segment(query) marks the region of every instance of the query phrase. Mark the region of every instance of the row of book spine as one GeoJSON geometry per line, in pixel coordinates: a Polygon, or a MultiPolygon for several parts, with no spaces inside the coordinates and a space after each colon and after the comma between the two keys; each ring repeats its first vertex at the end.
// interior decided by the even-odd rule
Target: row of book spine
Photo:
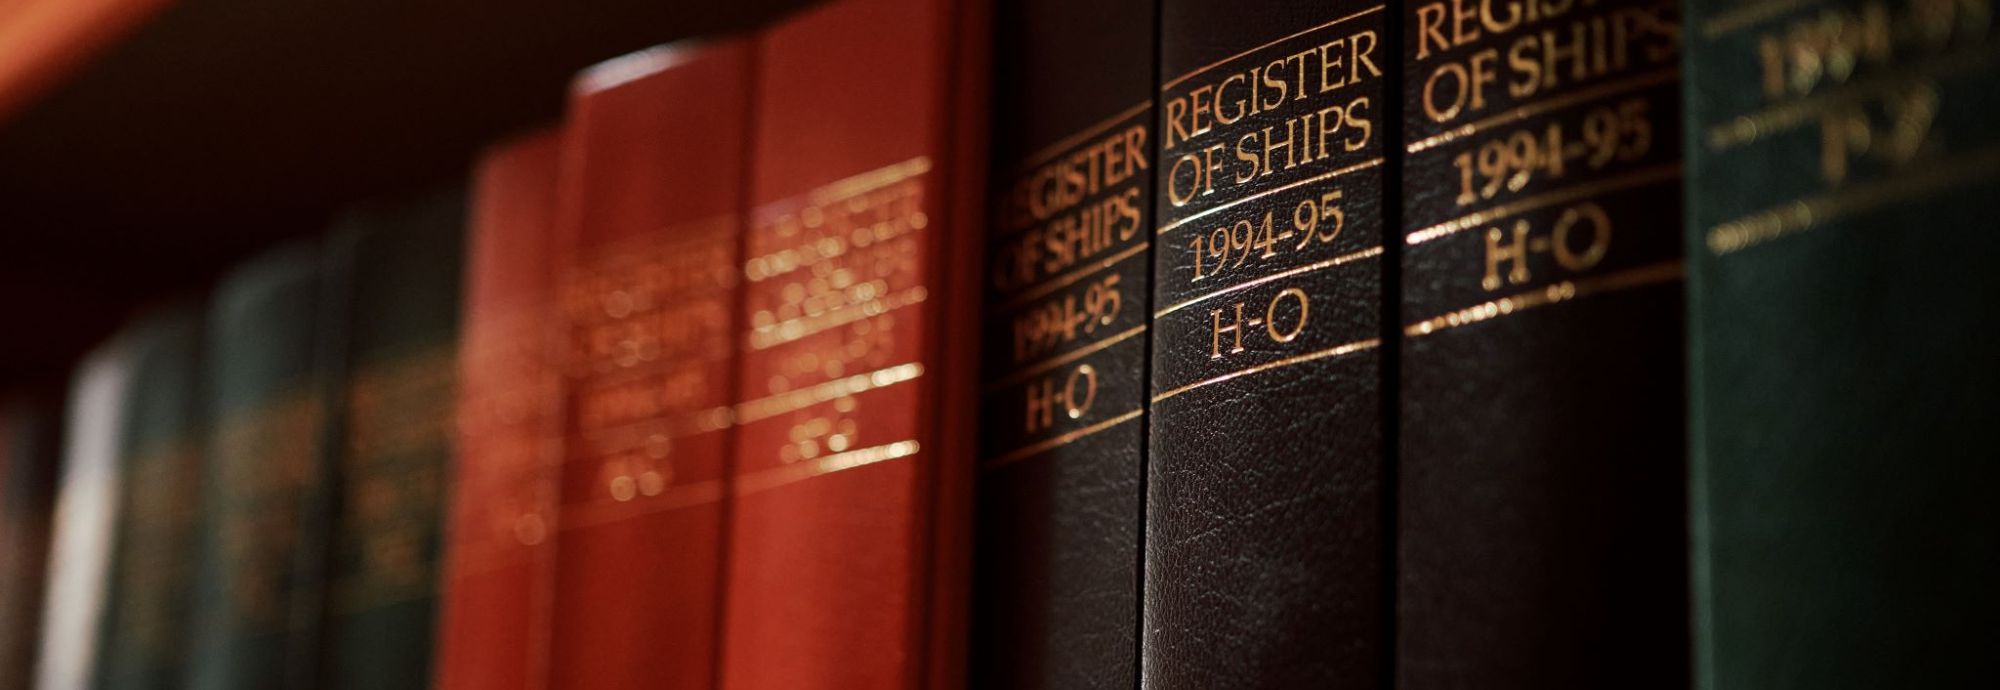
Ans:
{"type": "MultiPolygon", "coordinates": [[[[477,166],[469,193],[352,213],[327,241],[273,252],[224,279],[206,309],[167,308],[133,325],[77,374],[61,478],[10,461],[52,449],[29,413],[6,412],[7,558],[35,553],[35,487],[58,487],[48,593],[0,582],[0,613],[43,596],[41,687],[622,688],[1821,687],[1976,686],[1995,642],[1993,466],[1981,432],[2000,407],[1993,313],[1998,130],[1985,123],[1998,39],[1989,0],[1139,1],[833,0],[752,34],[666,47],[607,62],[577,77],[562,125],[494,147],[477,166]]],[[[33,660],[2,637],[0,673],[33,660]]]]}

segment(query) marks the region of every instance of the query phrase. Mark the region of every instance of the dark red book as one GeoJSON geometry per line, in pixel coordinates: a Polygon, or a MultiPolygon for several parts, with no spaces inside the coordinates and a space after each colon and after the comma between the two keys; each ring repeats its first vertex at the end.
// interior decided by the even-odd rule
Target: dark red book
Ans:
{"type": "Polygon", "coordinates": [[[982,225],[986,24],[983,4],[931,0],[841,0],[820,6],[767,29],[758,42],[751,183],[751,227],[743,266],[745,323],[724,644],[722,686],[731,690],[950,687],[962,684],[972,432],[982,225]]]}
{"type": "Polygon", "coordinates": [[[555,268],[551,257],[559,135],[549,132],[525,137],[493,149],[478,164],[469,208],[468,253],[459,366],[459,417],[440,609],[436,685],[441,690],[530,690],[545,687],[557,485],[561,445],[561,386],[551,353],[554,337],[555,268]]]}
{"type": "Polygon", "coordinates": [[[552,686],[569,690],[711,688],[715,682],[729,414],[736,354],[730,337],[735,329],[751,52],[747,42],[724,40],[654,49],[605,63],[580,75],[573,88],[559,189],[558,226],[567,244],[562,307],[567,335],[565,373],[570,401],[554,615],[552,686]]]}

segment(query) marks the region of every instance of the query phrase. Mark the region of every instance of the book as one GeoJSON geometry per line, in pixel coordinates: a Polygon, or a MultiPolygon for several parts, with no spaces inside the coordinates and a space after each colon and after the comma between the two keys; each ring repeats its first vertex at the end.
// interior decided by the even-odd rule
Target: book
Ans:
{"type": "Polygon", "coordinates": [[[983,4],[919,0],[838,0],[809,9],[765,29],[756,39],[748,238],[742,267],[744,299],[725,604],[721,686],[730,690],[947,687],[964,682],[963,652],[968,575],[977,321],[984,186],[987,23],[983,4]]]}
{"type": "Polygon", "coordinates": [[[562,483],[552,658],[552,686],[583,689],[713,687],[720,621],[723,522],[737,301],[749,87],[749,45],[737,39],[660,47],[604,63],[583,73],[573,83],[559,180],[556,223],[567,245],[562,304],[567,350],[564,361],[570,412],[562,483]]]}
{"type": "Polygon", "coordinates": [[[35,668],[36,688],[83,688],[92,687],[119,505],[118,447],[124,434],[126,397],[130,393],[133,373],[130,345],[116,335],[89,352],[80,362],[70,382],[64,413],[62,451],[51,534],[39,650],[35,668]]]}
{"type": "Polygon", "coordinates": [[[1403,5],[1401,178],[1399,418],[1397,470],[1396,680],[1399,687],[1685,687],[1687,683],[1682,290],[1679,243],[1681,168],[1679,13],[1675,2],[1467,4],[1439,0],[1403,5]]]}
{"type": "Polygon", "coordinates": [[[327,389],[331,375],[327,328],[334,321],[322,310],[333,303],[324,256],[316,243],[294,243],[270,250],[231,271],[214,290],[206,322],[203,377],[207,431],[203,505],[205,529],[198,550],[194,590],[196,617],[187,660],[187,686],[207,690],[303,687],[316,675],[326,549],[324,528],[328,519],[327,389]]]}
{"type": "Polygon", "coordinates": [[[1832,1],[1741,3],[1691,0],[1686,5],[1689,190],[1685,245],[1688,256],[1696,683],[1703,688],[1975,687],[1992,683],[2000,604],[1989,584],[2000,577],[2000,517],[1984,489],[2000,478],[1986,434],[2000,407],[2000,363],[1992,355],[2000,282],[1988,265],[2000,248],[1992,229],[2000,195],[2000,130],[1992,126],[2000,39],[1990,2],[1832,1]]]}
{"type": "Polygon", "coordinates": [[[144,315],[126,327],[122,336],[129,359],[129,387],[119,403],[124,424],[115,449],[121,483],[119,516],[91,687],[107,690],[178,687],[185,674],[186,644],[190,631],[195,544],[200,531],[204,420],[201,413],[201,316],[197,304],[173,304],[144,315]]]}
{"type": "Polygon", "coordinates": [[[39,627],[41,623],[58,458],[58,421],[54,396],[31,385],[0,397],[0,687],[27,688],[33,685],[39,627]]]}
{"type": "Polygon", "coordinates": [[[1079,4],[1036,0],[995,6],[994,125],[981,376],[981,462],[977,484],[971,679],[981,688],[1127,687],[1137,679],[1140,526],[1143,492],[1154,135],[1154,4],[1128,1],[1079,4]]]}
{"type": "Polygon", "coordinates": [[[1174,0],[1161,4],[1158,147],[1144,562],[1142,683],[1157,688],[1382,686],[1388,622],[1382,380],[1386,119],[1396,114],[1383,85],[1398,63],[1385,32],[1389,11],[1376,2],[1270,2],[1251,7],[1217,0],[1174,0]]]}
{"type": "Polygon", "coordinates": [[[437,687],[441,690],[536,690],[546,687],[562,444],[563,406],[560,370],[554,357],[558,336],[554,219],[559,132],[541,131],[507,141],[486,152],[476,166],[470,200],[462,331],[459,345],[457,419],[437,645],[437,687]]]}
{"type": "Polygon", "coordinates": [[[343,320],[331,348],[339,352],[338,376],[327,408],[338,413],[329,462],[336,477],[318,687],[378,690],[430,688],[444,486],[448,478],[460,297],[465,195],[456,188],[391,202],[380,202],[349,211],[337,224],[328,252],[344,269],[343,320]]]}

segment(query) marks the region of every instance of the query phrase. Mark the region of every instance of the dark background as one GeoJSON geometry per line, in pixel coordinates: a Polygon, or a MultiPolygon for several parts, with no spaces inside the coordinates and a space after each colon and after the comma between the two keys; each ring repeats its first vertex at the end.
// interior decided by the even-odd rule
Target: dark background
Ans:
{"type": "Polygon", "coordinates": [[[460,180],[481,148],[522,130],[558,121],[571,75],[593,62],[681,38],[747,30],[809,4],[811,0],[733,0],[721,3],[662,0],[539,1],[531,0],[180,0],[105,50],[0,125],[0,334],[0,385],[61,381],[73,360],[140,305],[198,291],[230,262],[285,239],[318,232],[342,204],[460,180]]]}

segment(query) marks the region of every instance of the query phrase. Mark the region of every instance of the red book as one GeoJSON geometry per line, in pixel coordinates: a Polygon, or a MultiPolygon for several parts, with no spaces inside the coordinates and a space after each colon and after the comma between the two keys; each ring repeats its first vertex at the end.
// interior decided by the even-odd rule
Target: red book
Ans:
{"type": "Polygon", "coordinates": [[[563,303],[568,339],[565,361],[571,406],[564,472],[552,660],[552,686],[566,690],[713,688],[719,619],[721,554],[734,347],[748,107],[750,46],[727,40],[655,49],[602,64],[580,75],[573,88],[558,204],[558,224],[569,245],[563,303]]]}
{"type": "Polygon", "coordinates": [[[938,0],[837,0],[769,28],[758,43],[751,186],[751,224],[744,263],[745,321],[726,614],[722,686],[728,690],[949,687],[961,684],[973,413],[982,178],[986,24],[981,3],[938,0]]]}
{"type": "Polygon", "coordinates": [[[558,136],[551,132],[526,137],[494,149],[478,164],[471,200],[459,385],[459,421],[442,594],[436,687],[442,690],[531,690],[545,687],[549,596],[552,592],[557,475],[561,459],[561,386],[551,352],[555,339],[555,267],[552,259],[558,136]]]}

